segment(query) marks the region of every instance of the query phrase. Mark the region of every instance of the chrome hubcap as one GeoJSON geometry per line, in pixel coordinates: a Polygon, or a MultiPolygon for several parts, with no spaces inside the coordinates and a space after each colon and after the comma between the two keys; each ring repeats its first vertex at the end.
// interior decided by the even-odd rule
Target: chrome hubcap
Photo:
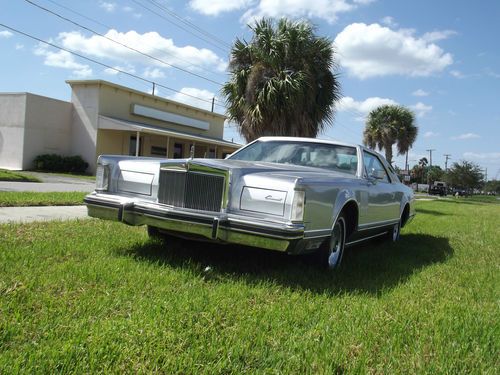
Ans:
{"type": "Polygon", "coordinates": [[[342,224],[339,222],[337,222],[334,227],[332,232],[332,236],[330,240],[330,251],[328,259],[328,266],[332,268],[337,265],[341,254],[342,242],[342,224]]]}
{"type": "Polygon", "coordinates": [[[396,224],[393,228],[393,241],[397,241],[397,240],[399,236],[399,224],[396,224]]]}

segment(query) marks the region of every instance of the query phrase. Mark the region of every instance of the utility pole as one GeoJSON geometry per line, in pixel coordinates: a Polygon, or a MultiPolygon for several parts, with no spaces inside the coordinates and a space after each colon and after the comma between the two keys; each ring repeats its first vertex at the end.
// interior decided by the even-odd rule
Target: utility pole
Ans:
{"type": "Polygon", "coordinates": [[[430,155],[429,162],[429,166],[432,167],[432,152],[437,150],[435,149],[428,149],[425,151],[429,152],[429,157],[430,155]]]}
{"type": "Polygon", "coordinates": [[[444,154],[443,157],[444,155],[446,159],[445,162],[445,171],[449,170],[448,169],[448,161],[450,158],[451,154],[444,154]]]}
{"type": "Polygon", "coordinates": [[[430,184],[429,173],[430,170],[432,166],[432,152],[437,150],[435,149],[428,149],[425,151],[429,152],[429,169],[427,173],[427,182],[428,186],[430,184]]]}

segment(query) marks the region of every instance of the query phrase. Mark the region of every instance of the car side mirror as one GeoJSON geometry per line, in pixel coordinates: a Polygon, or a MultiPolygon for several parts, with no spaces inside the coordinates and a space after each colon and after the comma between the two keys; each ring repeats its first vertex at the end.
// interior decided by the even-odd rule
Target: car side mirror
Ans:
{"type": "Polygon", "coordinates": [[[372,170],[369,175],[370,178],[378,180],[382,180],[385,179],[385,175],[384,171],[380,170],[378,170],[372,169],[372,170]]]}

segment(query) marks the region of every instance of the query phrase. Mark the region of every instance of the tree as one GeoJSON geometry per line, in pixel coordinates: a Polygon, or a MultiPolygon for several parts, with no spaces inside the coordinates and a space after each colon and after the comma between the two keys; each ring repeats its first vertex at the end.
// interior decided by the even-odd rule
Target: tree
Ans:
{"type": "Polygon", "coordinates": [[[484,190],[487,192],[493,192],[496,194],[500,194],[500,181],[498,180],[491,180],[485,183],[484,190]]]}
{"type": "Polygon", "coordinates": [[[481,186],[484,177],[481,170],[480,166],[472,162],[466,161],[464,160],[459,163],[455,162],[449,170],[446,176],[446,181],[452,186],[456,188],[462,188],[470,190],[481,186]]]}
{"type": "Polygon", "coordinates": [[[336,67],[332,42],[327,38],[316,36],[312,26],[304,22],[293,22],[282,18],[277,23],[270,19],[262,19],[250,27],[254,34],[250,43],[237,39],[232,48],[229,67],[230,79],[222,88],[222,94],[225,96],[229,118],[238,124],[240,132],[248,142],[263,135],[297,136],[315,137],[327,125],[332,123],[334,112],[333,103],[341,99],[340,86],[337,76],[331,72],[336,67]]]}
{"type": "Polygon", "coordinates": [[[427,172],[427,169],[428,161],[426,157],[422,157],[424,158],[419,159],[418,164],[416,164],[412,167],[411,172],[412,182],[423,183],[427,172]]]}
{"type": "Polygon", "coordinates": [[[435,181],[442,181],[445,174],[445,173],[440,166],[435,165],[427,167],[427,176],[430,183],[434,182],[435,181]]]}
{"type": "Polygon", "coordinates": [[[395,105],[383,105],[371,111],[368,116],[363,136],[363,143],[374,150],[376,146],[380,150],[384,149],[387,161],[391,164],[393,155],[392,146],[396,143],[398,155],[406,153],[415,141],[418,133],[418,127],[414,124],[415,118],[413,112],[403,106],[395,105]]]}

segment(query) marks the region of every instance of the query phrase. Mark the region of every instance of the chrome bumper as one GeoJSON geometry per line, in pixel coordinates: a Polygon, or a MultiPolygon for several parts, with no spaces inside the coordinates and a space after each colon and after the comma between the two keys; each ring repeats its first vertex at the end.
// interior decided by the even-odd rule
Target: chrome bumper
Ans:
{"type": "Polygon", "coordinates": [[[92,193],[84,198],[88,211],[88,215],[92,217],[122,222],[131,225],[148,225],[159,228],[174,234],[199,236],[212,240],[274,250],[292,252],[296,248],[302,248],[304,240],[304,224],[286,224],[245,218],[237,215],[218,213],[209,214],[157,204],[153,202],[149,202],[105,194],[92,193]]]}

